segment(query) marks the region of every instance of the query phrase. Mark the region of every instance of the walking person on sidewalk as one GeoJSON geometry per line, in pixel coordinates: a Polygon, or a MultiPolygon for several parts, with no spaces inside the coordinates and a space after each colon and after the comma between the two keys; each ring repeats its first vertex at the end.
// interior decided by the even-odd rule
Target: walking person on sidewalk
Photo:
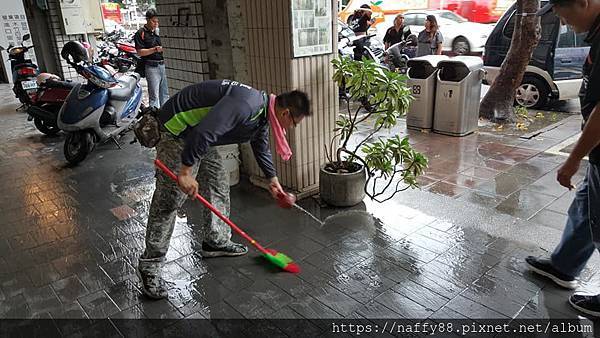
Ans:
{"type": "Polygon", "coordinates": [[[149,9],[146,13],[146,24],[134,34],[135,47],[138,55],[144,64],[144,71],[148,86],[149,106],[158,108],[164,104],[169,98],[168,89],[163,53],[163,49],[158,31],[159,20],[155,9],[149,9]]]}
{"type": "MultiPolygon", "coordinates": [[[[158,126],[149,138],[154,140],[150,146],[156,144],[157,158],[172,170],[178,173],[178,184],[159,170],[156,174],[156,186],[150,207],[146,233],[145,250],[139,260],[138,273],[142,283],[144,293],[151,298],[158,299],[167,297],[167,291],[161,275],[161,264],[165,259],[174,226],[177,209],[181,207],[187,196],[193,196],[198,192],[227,217],[230,208],[228,175],[224,167],[223,160],[214,146],[250,142],[259,167],[270,181],[270,191],[274,198],[284,192],[277,178],[272,159],[269,142],[270,129],[274,137],[277,152],[283,160],[288,160],[292,154],[285,137],[285,131],[298,125],[307,116],[311,115],[309,99],[305,93],[298,91],[287,92],[276,96],[230,80],[211,80],[186,87],[173,96],[159,109],[153,123],[158,126]]],[[[231,241],[231,228],[207,209],[203,213],[201,256],[208,257],[245,255],[248,251],[246,246],[231,241]]]]}
{"type": "MultiPolygon", "coordinates": [[[[600,80],[600,0],[552,0],[539,11],[537,15],[542,15],[552,10],[559,16],[562,22],[572,26],[576,33],[587,32],[586,42],[590,44],[591,48],[583,69],[583,82],[580,92],[581,111],[584,123],[583,131],[571,154],[558,171],[557,180],[564,188],[573,189],[572,178],[579,169],[581,160],[588,154],[589,163],[583,183],[578,187],[575,198],[569,209],[567,222],[560,242],[548,259],[541,259],[530,256],[526,258],[527,264],[533,272],[549,278],[561,287],[575,289],[578,284],[576,280],[594,251],[600,247],[600,80]]],[[[577,310],[592,316],[600,316],[600,295],[573,294],[569,299],[569,303],[577,310]]]]}

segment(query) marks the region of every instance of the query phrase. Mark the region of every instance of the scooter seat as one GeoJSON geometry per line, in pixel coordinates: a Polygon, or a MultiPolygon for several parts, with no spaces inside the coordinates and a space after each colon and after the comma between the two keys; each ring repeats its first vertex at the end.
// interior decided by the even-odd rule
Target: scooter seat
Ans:
{"type": "Polygon", "coordinates": [[[58,88],[71,89],[76,86],[77,82],[48,79],[43,84],[43,86],[50,88],[58,88]]]}
{"type": "Polygon", "coordinates": [[[138,80],[137,76],[133,75],[124,75],[118,79],[119,84],[113,87],[108,89],[110,94],[110,100],[126,101],[130,99],[136,87],[138,80]]]}

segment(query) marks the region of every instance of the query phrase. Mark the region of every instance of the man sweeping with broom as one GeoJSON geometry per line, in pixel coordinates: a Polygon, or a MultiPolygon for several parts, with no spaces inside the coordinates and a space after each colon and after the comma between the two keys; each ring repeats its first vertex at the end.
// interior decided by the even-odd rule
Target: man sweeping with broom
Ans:
{"type": "MultiPolygon", "coordinates": [[[[240,83],[227,80],[210,80],[201,83],[188,86],[170,98],[154,116],[147,113],[134,130],[138,139],[143,145],[157,148],[157,159],[178,174],[177,183],[159,170],[156,175],[156,185],[150,208],[146,233],[146,249],[140,258],[137,271],[142,283],[144,293],[150,298],[159,299],[168,297],[165,283],[161,276],[161,267],[166,255],[174,226],[177,209],[181,207],[187,196],[194,196],[198,193],[225,215],[229,215],[229,187],[227,175],[221,158],[214,146],[250,142],[254,154],[260,168],[270,182],[270,191],[274,198],[285,194],[276,176],[269,145],[269,128],[276,142],[276,150],[282,159],[288,160],[292,154],[285,138],[285,131],[298,125],[304,117],[311,115],[309,99],[305,93],[298,91],[287,92],[276,96],[270,95],[240,83]]],[[[238,256],[246,254],[248,250],[246,246],[231,241],[231,228],[207,209],[203,215],[203,240],[201,253],[203,257],[238,256]]]]}

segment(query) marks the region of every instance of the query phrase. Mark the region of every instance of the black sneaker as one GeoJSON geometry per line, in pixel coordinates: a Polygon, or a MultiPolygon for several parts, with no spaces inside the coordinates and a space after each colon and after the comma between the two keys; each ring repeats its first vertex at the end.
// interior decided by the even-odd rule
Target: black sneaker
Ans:
{"type": "Polygon", "coordinates": [[[148,297],[156,300],[163,299],[168,297],[168,293],[165,281],[158,275],[151,274],[143,272],[139,268],[135,270],[141,282],[142,288],[143,293],[148,297]]]}
{"type": "Polygon", "coordinates": [[[542,276],[546,277],[550,279],[558,285],[564,288],[569,289],[576,289],[578,286],[578,282],[574,277],[566,275],[556,270],[548,259],[539,259],[532,256],[528,256],[525,260],[530,270],[542,276]]]}
{"type": "Polygon", "coordinates": [[[575,309],[591,316],[600,317],[600,300],[598,295],[590,295],[574,294],[569,297],[569,302],[575,309]]]}
{"type": "Polygon", "coordinates": [[[248,248],[244,245],[232,242],[228,243],[224,246],[216,248],[211,246],[205,242],[202,242],[202,248],[201,253],[202,257],[208,258],[224,256],[239,256],[244,255],[248,253],[248,248]]]}

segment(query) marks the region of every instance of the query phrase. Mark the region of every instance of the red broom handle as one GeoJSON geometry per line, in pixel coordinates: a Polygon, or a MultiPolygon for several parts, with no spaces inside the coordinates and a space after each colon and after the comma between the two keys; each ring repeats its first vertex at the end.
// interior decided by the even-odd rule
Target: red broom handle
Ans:
{"type": "MultiPolygon", "coordinates": [[[[194,197],[197,199],[228,225],[241,236],[243,237],[260,251],[264,254],[269,254],[265,248],[263,247],[251,237],[248,235],[228,218],[225,216],[211,204],[205,199],[197,193],[194,197]]],[[[155,160],[155,165],[160,169],[168,176],[176,182],[178,182],[178,179],[175,173],[174,173],[163,163],[158,159],[155,160]]]]}

